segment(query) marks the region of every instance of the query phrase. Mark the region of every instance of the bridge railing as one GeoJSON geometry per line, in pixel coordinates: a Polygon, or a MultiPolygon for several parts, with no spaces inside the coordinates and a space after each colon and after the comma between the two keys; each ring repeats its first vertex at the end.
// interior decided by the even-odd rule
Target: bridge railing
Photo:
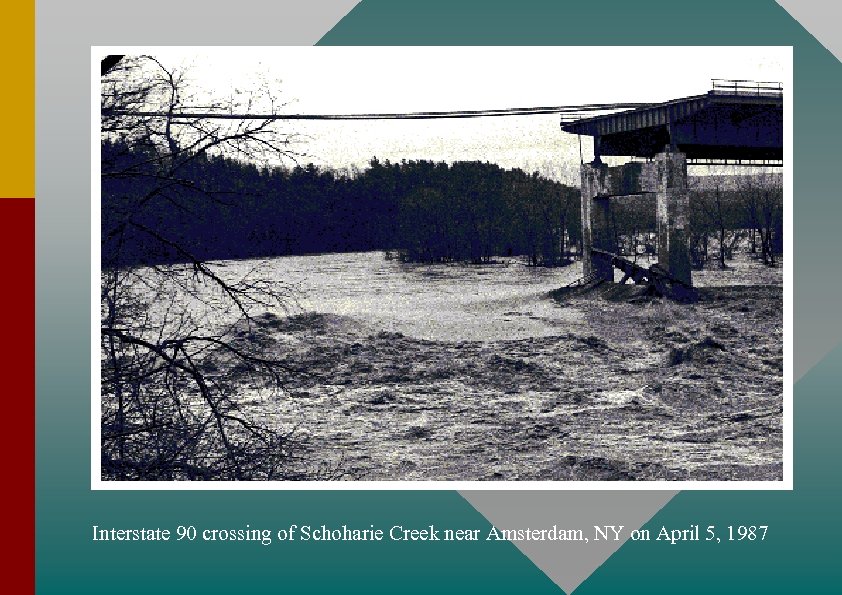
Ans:
{"type": "Polygon", "coordinates": [[[754,96],[760,96],[783,97],[783,84],[779,82],[758,81],[726,79],[711,79],[712,83],[712,89],[711,93],[725,95],[754,96]]]}

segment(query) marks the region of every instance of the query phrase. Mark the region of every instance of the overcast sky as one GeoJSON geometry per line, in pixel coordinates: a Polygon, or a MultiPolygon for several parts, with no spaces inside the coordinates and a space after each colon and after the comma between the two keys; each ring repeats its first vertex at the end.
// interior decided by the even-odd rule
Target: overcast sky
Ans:
{"type": "MultiPolygon", "coordinates": [[[[254,90],[265,84],[279,92],[287,113],[328,114],[493,109],[617,102],[657,102],[707,92],[713,78],[783,81],[787,93],[791,88],[791,48],[767,47],[279,47],[221,48],[125,48],[101,53],[152,54],[169,67],[185,69],[199,101],[206,96],[226,98],[237,90],[254,90]]],[[[336,168],[365,167],[372,157],[393,161],[423,159],[439,161],[478,160],[544,173],[567,183],[578,183],[579,146],[577,137],[561,132],[557,114],[455,120],[290,122],[289,128],[308,136],[305,161],[336,168]]],[[[582,137],[586,161],[592,157],[589,137],[582,137]]]]}

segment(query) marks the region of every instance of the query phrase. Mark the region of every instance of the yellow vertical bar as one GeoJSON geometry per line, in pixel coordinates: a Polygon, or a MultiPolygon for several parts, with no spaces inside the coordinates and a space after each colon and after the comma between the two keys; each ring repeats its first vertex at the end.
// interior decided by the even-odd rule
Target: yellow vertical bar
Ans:
{"type": "Polygon", "coordinates": [[[35,185],[34,162],[35,155],[34,148],[35,124],[34,119],[35,101],[34,0],[12,0],[4,3],[0,44],[0,70],[3,74],[3,88],[0,94],[0,113],[4,119],[0,139],[0,197],[33,198],[35,185]]]}

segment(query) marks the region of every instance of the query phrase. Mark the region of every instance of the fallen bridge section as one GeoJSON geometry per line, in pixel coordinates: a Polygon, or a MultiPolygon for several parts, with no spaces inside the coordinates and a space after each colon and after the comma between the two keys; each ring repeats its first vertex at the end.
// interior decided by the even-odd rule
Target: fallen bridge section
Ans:
{"type": "MultiPolygon", "coordinates": [[[[648,267],[644,267],[618,254],[594,248],[591,251],[592,258],[600,260],[604,266],[609,266],[620,270],[623,274],[619,284],[624,284],[631,279],[635,284],[646,284],[652,294],[679,301],[695,301],[698,297],[695,289],[689,284],[673,276],[664,268],[657,263],[648,267]]],[[[594,275],[594,280],[602,280],[594,275]]]]}

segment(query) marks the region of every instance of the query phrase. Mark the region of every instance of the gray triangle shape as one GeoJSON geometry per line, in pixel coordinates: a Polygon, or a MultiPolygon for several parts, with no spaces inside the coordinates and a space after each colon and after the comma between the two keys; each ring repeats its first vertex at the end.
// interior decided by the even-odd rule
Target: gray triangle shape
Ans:
{"type": "Polygon", "coordinates": [[[513,541],[514,545],[566,593],[570,594],[584,581],[628,539],[631,531],[640,528],[679,492],[673,491],[462,491],[458,493],[498,529],[567,529],[581,529],[588,542],[553,540],[538,541],[529,540],[513,541]],[[614,533],[609,530],[610,540],[596,539],[594,526],[607,526],[623,526],[618,541],[613,539],[614,533]]]}
{"type": "Polygon", "coordinates": [[[842,29],[839,24],[842,19],[842,3],[825,0],[777,0],[777,3],[781,6],[841,62],[842,60],[842,29]]]}
{"type": "Polygon", "coordinates": [[[223,0],[205,0],[199,9],[188,2],[174,2],[170,0],[145,0],[141,12],[135,3],[96,2],[100,10],[87,10],[74,26],[74,38],[61,34],[62,27],[67,27],[64,20],[54,18],[69,11],[58,7],[67,3],[53,0],[40,0],[36,7],[36,22],[39,31],[59,31],[50,39],[96,39],[96,45],[213,45],[221,40],[230,45],[314,45],[354,8],[361,0],[321,0],[317,2],[303,2],[299,0],[275,0],[271,2],[260,2],[249,0],[234,3],[223,0]],[[204,17],[200,27],[188,26],[200,16],[204,17]],[[241,23],[247,22],[247,26],[232,26],[241,23]],[[165,20],[157,15],[167,15],[165,20]]]}

